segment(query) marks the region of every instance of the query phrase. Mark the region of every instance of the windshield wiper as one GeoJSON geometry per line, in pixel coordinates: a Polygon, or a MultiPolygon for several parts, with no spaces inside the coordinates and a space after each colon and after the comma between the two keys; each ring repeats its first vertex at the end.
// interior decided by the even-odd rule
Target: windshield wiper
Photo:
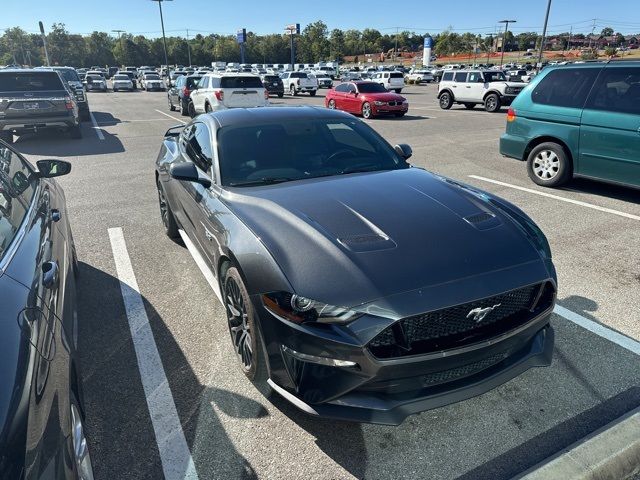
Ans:
{"type": "Polygon", "coordinates": [[[256,180],[252,180],[237,182],[229,183],[229,186],[233,187],[244,186],[267,185],[276,184],[296,180],[296,179],[285,177],[265,177],[256,180]]]}
{"type": "Polygon", "coordinates": [[[378,170],[386,170],[389,168],[384,168],[379,165],[370,164],[366,165],[359,164],[361,165],[356,165],[345,168],[338,173],[345,174],[365,172],[373,171],[378,170]]]}

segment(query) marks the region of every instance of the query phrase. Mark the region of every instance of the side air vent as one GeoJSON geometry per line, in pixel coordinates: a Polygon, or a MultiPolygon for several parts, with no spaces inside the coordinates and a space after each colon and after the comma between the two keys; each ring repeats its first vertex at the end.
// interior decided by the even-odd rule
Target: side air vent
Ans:
{"type": "Polygon", "coordinates": [[[471,225],[481,230],[495,227],[501,224],[501,222],[496,216],[491,213],[487,212],[480,212],[463,218],[464,220],[471,225]]]}

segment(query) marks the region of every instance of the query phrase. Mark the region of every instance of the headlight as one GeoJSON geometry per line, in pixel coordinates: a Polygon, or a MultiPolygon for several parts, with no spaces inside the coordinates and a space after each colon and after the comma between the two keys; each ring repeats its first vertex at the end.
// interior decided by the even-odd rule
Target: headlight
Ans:
{"type": "Polygon", "coordinates": [[[354,320],[363,315],[363,313],[340,307],[330,305],[298,295],[285,292],[277,292],[273,293],[262,295],[263,303],[267,309],[277,316],[298,324],[308,322],[312,322],[336,324],[345,324],[354,320]]]}
{"type": "Polygon", "coordinates": [[[385,105],[386,102],[379,101],[375,101],[374,104],[378,106],[382,106],[385,105]]]}

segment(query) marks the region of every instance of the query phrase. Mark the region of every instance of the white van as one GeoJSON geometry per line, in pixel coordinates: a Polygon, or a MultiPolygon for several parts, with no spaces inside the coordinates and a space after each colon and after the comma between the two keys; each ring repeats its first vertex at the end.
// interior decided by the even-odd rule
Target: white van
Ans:
{"type": "Polygon", "coordinates": [[[398,71],[384,71],[375,73],[371,76],[371,80],[376,83],[380,84],[390,91],[392,90],[399,94],[404,86],[404,76],[402,72],[398,71]]]}

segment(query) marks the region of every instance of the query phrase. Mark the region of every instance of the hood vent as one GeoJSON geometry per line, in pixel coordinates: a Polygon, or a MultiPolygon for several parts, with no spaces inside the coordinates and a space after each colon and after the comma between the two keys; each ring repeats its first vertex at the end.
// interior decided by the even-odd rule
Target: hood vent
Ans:
{"type": "Polygon", "coordinates": [[[480,230],[483,230],[495,227],[501,225],[502,222],[492,213],[483,211],[463,218],[466,222],[480,230]]]}
{"type": "Polygon", "coordinates": [[[388,249],[395,248],[396,244],[388,237],[374,233],[368,234],[360,234],[345,236],[337,239],[340,244],[346,248],[354,252],[365,252],[388,249]]]}

